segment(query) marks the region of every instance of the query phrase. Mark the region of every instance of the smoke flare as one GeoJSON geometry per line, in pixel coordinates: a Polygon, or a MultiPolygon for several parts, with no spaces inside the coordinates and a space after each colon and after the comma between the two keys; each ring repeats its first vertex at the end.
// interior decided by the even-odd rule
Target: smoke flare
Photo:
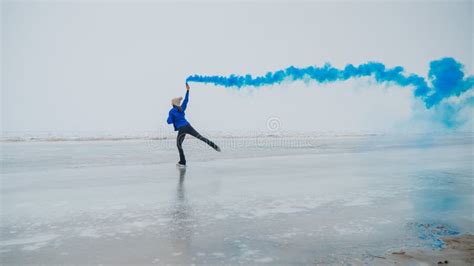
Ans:
{"type": "Polygon", "coordinates": [[[377,82],[392,82],[403,87],[411,86],[415,87],[414,96],[420,98],[424,101],[426,107],[430,108],[436,105],[446,98],[452,96],[458,96],[467,91],[473,89],[474,80],[473,76],[464,77],[463,66],[453,58],[447,57],[430,62],[430,68],[427,79],[415,74],[404,74],[404,67],[398,66],[391,68],[387,68],[384,64],[377,62],[370,62],[356,66],[349,64],[342,69],[338,69],[332,66],[328,63],[321,67],[311,66],[303,68],[299,68],[292,66],[285,69],[267,73],[266,75],[254,77],[249,74],[242,76],[232,74],[229,76],[212,76],[192,75],[187,78],[185,82],[194,82],[209,83],[220,86],[240,88],[246,86],[261,87],[261,86],[278,84],[284,81],[313,80],[321,83],[325,83],[349,80],[347,79],[373,76],[377,82]]]}

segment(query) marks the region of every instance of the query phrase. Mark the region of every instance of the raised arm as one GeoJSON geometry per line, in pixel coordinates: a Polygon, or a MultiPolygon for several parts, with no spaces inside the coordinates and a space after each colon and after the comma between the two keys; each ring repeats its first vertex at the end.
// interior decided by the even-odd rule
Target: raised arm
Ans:
{"type": "Polygon", "coordinates": [[[188,84],[186,82],[186,91],[187,89],[185,96],[185,97],[181,106],[182,110],[184,111],[186,110],[189,98],[189,92],[190,88],[188,84]]]}

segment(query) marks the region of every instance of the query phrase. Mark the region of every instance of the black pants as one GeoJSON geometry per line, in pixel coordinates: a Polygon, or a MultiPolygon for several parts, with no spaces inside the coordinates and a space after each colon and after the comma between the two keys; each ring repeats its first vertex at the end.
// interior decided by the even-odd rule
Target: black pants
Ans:
{"type": "Polygon", "coordinates": [[[185,165],[186,163],[184,152],[182,148],[182,144],[185,138],[186,134],[189,134],[206,143],[213,148],[216,149],[219,147],[214,143],[208,139],[199,134],[191,125],[187,125],[182,127],[181,126],[178,130],[177,141],[177,146],[179,153],[180,160],[179,163],[185,165]]]}

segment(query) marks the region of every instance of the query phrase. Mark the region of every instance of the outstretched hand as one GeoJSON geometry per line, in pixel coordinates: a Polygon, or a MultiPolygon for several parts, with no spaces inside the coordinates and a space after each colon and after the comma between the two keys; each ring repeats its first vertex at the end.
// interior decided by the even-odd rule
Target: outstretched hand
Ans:
{"type": "Polygon", "coordinates": [[[186,83],[186,90],[190,91],[188,90],[190,90],[190,85],[189,87],[188,83],[186,83]]]}

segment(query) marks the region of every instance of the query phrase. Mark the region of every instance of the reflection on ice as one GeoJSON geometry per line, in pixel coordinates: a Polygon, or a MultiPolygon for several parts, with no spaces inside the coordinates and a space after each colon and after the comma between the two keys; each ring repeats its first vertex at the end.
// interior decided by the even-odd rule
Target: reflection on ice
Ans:
{"type": "Polygon", "coordinates": [[[303,147],[270,146],[260,139],[259,146],[236,146],[219,154],[198,147],[198,142],[188,141],[188,168],[176,169],[177,154],[173,145],[143,141],[91,142],[37,142],[3,143],[0,242],[0,257],[5,264],[44,263],[48,264],[81,263],[161,263],[203,264],[230,263],[252,264],[261,263],[306,263],[370,262],[373,256],[382,255],[395,249],[415,247],[440,247],[439,237],[445,234],[473,232],[473,210],[472,136],[454,135],[435,137],[382,137],[378,136],[314,138],[303,147]]]}
{"type": "Polygon", "coordinates": [[[186,168],[178,168],[179,175],[178,178],[175,202],[171,208],[170,218],[168,228],[169,242],[173,249],[172,256],[179,256],[178,263],[191,263],[191,243],[193,235],[193,227],[196,227],[196,222],[192,212],[192,207],[186,197],[186,191],[184,183],[186,172],[186,168]]]}

